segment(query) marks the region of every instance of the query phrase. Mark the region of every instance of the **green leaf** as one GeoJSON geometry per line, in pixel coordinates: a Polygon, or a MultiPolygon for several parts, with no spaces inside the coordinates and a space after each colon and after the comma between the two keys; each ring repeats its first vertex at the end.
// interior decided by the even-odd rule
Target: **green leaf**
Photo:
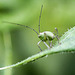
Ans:
{"type": "Polygon", "coordinates": [[[60,39],[60,44],[61,42],[60,46],[59,44],[56,45],[50,50],[47,49],[39,53],[27,58],[27,59],[24,60],[15,64],[8,66],[0,68],[0,70],[11,68],[24,64],[26,64],[32,61],[39,59],[39,58],[53,54],[64,52],[72,52],[72,54],[75,50],[75,26],[66,32],[65,33],[60,39]]]}

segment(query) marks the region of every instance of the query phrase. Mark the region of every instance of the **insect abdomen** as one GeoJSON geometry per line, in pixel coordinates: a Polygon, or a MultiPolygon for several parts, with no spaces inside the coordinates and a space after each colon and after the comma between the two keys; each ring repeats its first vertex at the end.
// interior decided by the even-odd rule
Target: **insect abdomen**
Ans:
{"type": "Polygon", "coordinates": [[[49,40],[53,40],[55,36],[54,35],[52,32],[46,31],[41,33],[37,36],[43,41],[47,41],[49,38],[49,40]]]}
{"type": "Polygon", "coordinates": [[[49,40],[53,40],[55,36],[54,35],[52,32],[47,31],[43,32],[47,35],[45,36],[49,38],[49,40]]]}

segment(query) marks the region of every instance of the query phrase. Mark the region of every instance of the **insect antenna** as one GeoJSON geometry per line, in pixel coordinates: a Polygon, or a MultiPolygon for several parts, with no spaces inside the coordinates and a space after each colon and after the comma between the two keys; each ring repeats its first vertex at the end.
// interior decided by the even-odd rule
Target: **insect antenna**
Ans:
{"type": "Polygon", "coordinates": [[[43,6],[42,4],[41,9],[39,19],[39,25],[38,23],[39,30],[39,34],[40,32],[40,23],[42,11],[43,6]]]}
{"type": "Polygon", "coordinates": [[[2,22],[7,23],[8,23],[17,25],[25,27],[30,29],[37,33],[38,36],[38,32],[34,29],[28,26],[27,26],[20,24],[10,22],[4,21],[2,22]]]}

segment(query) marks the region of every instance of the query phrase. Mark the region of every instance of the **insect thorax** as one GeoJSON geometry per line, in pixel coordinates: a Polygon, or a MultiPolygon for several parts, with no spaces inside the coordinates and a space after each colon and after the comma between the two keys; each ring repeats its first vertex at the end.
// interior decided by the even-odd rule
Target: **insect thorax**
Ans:
{"type": "Polygon", "coordinates": [[[49,40],[53,40],[55,36],[54,35],[53,33],[48,31],[45,31],[41,33],[37,36],[43,41],[47,41],[49,38],[49,40]]]}

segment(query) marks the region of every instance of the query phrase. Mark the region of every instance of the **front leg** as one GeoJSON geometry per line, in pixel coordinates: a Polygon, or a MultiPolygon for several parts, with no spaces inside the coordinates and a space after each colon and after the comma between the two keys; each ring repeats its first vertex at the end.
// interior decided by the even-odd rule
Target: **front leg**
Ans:
{"type": "MultiPolygon", "coordinates": [[[[46,40],[48,40],[45,32],[44,33],[44,40],[46,40]]],[[[50,48],[45,41],[42,42],[47,46],[48,49],[50,49],[50,48]]],[[[49,42],[50,44],[50,41],[49,42]]]]}
{"type": "Polygon", "coordinates": [[[50,48],[52,48],[52,40],[51,42],[47,36],[48,43],[49,41],[50,48]]]}
{"type": "Polygon", "coordinates": [[[43,42],[47,47],[49,50],[50,48],[44,40],[43,42]]]}
{"type": "Polygon", "coordinates": [[[39,47],[40,51],[42,51],[41,47],[40,46],[41,45],[39,45],[42,40],[40,40],[37,44],[38,48],[39,47]]]}

